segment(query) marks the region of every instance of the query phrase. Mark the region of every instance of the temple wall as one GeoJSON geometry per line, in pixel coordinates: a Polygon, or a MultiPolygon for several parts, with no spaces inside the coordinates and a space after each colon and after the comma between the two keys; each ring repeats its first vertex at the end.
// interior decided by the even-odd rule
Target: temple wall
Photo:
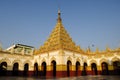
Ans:
{"type": "Polygon", "coordinates": [[[59,77],[63,77],[68,76],[68,72],[69,73],[69,76],[77,76],[75,75],[79,76],[83,75],[82,72],[83,74],[84,67],[84,63],[88,64],[87,65],[86,70],[86,74],[89,75],[95,75],[94,71],[92,71],[92,65],[90,64],[95,63],[96,65],[97,71],[97,75],[101,75],[102,73],[102,63],[104,62],[108,64],[109,75],[110,74],[114,74],[114,69],[113,62],[116,61],[120,61],[120,53],[109,53],[103,54],[87,55],[81,54],[68,51],[62,51],[62,53],[60,50],[56,51],[55,51],[47,53],[40,54],[32,56],[22,55],[16,54],[0,51],[0,65],[2,62],[6,62],[7,64],[7,74],[12,74],[13,67],[14,63],[18,63],[19,65],[18,70],[19,68],[19,75],[23,74],[24,72],[24,67],[27,62],[29,64],[28,68],[29,66],[28,74],[29,76],[33,76],[35,74],[34,71],[35,68],[34,67],[36,62],[38,65],[38,75],[39,77],[41,73],[42,75],[42,63],[45,62],[46,64],[46,76],[53,76],[53,68],[52,61],[55,61],[56,63],[56,68],[55,72],[57,78],[57,76],[59,77]],[[80,64],[76,73],[76,62],[78,62],[80,64]],[[70,61],[71,63],[71,65],[69,67],[69,71],[68,71],[67,62],[70,61]]]}

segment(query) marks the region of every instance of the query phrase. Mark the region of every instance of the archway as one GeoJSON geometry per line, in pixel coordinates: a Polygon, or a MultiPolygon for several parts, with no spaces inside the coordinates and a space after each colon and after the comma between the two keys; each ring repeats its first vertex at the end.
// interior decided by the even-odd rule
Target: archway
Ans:
{"type": "Polygon", "coordinates": [[[17,62],[13,64],[13,76],[18,76],[19,70],[19,64],[17,62]]]}
{"type": "Polygon", "coordinates": [[[23,72],[24,76],[28,76],[29,64],[27,62],[24,66],[24,74],[23,72]]]}
{"type": "Polygon", "coordinates": [[[4,76],[3,75],[5,76],[7,73],[7,63],[6,62],[2,62],[0,65],[0,75],[4,76]]]}
{"type": "Polygon", "coordinates": [[[113,64],[114,74],[116,75],[120,75],[120,61],[114,61],[113,64]]]}
{"type": "Polygon", "coordinates": [[[85,61],[83,65],[82,75],[87,75],[87,63],[85,61]]]}
{"type": "Polygon", "coordinates": [[[34,76],[38,76],[38,63],[35,63],[34,66],[34,76]]]}
{"type": "Polygon", "coordinates": [[[52,73],[55,78],[56,76],[56,61],[53,60],[51,63],[52,69],[52,73]]]}
{"type": "Polygon", "coordinates": [[[102,68],[102,75],[109,75],[108,64],[105,62],[104,62],[101,64],[102,68]]]}
{"type": "Polygon", "coordinates": [[[80,67],[80,64],[77,60],[76,65],[76,76],[78,76],[80,67]]]}
{"type": "Polygon", "coordinates": [[[72,64],[70,60],[68,60],[67,63],[67,76],[69,77],[70,76],[70,72],[71,70],[72,64]]]}
{"type": "Polygon", "coordinates": [[[46,62],[43,62],[41,67],[42,69],[42,76],[46,76],[46,62]]]}
{"type": "Polygon", "coordinates": [[[95,63],[92,63],[91,66],[92,73],[93,75],[97,75],[98,74],[97,69],[97,67],[95,63]]]}

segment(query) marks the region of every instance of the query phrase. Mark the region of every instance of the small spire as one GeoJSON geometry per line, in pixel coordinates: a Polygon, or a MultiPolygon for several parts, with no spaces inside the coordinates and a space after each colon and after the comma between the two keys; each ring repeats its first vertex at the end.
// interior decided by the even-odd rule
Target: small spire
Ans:
{"type": "Polygon", "coordinates": [[[60,9],[58,9],[58,14],[60,14],[60,9]]]}
{"type": "Polygon", "coordinates": [[[60,9],[58,9],[58,17],[57,21],[60,22],[62,21],[60,16],[61,14],[60,9]]]}

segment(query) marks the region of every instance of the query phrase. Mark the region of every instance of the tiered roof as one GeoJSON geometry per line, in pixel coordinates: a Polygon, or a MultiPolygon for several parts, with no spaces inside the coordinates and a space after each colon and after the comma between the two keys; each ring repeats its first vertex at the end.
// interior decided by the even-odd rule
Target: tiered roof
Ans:
{"type": "Polygon", "coordinates": [[[44,42],[43,46],[41,46],[39,50],[38,49],[37,53],[42,53],[55,50],[62,49],[71,51],[80,52],[82,51],[79,46],[76,46],[74,42],[73,43],[72,39],[67,32],[64,27],[62,23],[61,14],[59,9],[58,14],[58,16],[57,23],[55,27],[51,33],[49,37],[45,43],[44,42]]]}

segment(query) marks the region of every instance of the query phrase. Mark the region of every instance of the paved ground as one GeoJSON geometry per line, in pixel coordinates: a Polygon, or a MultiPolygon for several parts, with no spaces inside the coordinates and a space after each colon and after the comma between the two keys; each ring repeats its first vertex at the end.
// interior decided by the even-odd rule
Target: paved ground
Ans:
{"type": "Polygon", "coordinates": [[[81,76],[77,77],[73,77],[59,78],[45,79],[36,78],[24,77],[0,77],[0,80],[120,80],[120,76],[81,76]]]}

